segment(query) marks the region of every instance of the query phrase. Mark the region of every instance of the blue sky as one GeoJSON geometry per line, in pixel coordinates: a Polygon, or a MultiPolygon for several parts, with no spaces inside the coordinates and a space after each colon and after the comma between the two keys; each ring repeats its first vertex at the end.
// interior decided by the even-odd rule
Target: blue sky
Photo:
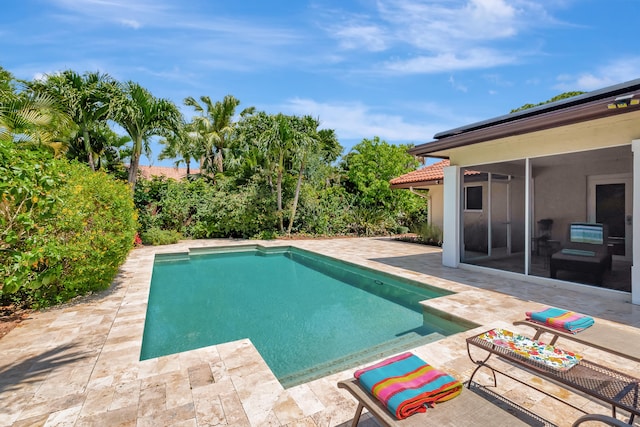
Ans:
{"type": "MultiPolygon", "coordinates": [[[[640,77],[637,19],[640,14],[640,0],[286,0],[8,0],[2,3],[0,18],[0,65],[19,78],[29,79],[67,69],[105,72],[122,81],[135,80],[157,96],[172,99],[189,119],[194,111],[181,103],[185,97],[206,95],[217,101],[229,93],[242,101],[238,111],[250,105],[269,113],[308,114],[320,119],[322,128],[334,129],[346,151],[363,139],[377,136],[391,143],[427,143],[438,132],[505,114],[523,104],[542,102],[565,91],[589,91],[640,77]]],[[[172,162],[155,160],[161,148],[154,144],[152,158],[142,158],[141,164],[168,165],[172,162]]]]}

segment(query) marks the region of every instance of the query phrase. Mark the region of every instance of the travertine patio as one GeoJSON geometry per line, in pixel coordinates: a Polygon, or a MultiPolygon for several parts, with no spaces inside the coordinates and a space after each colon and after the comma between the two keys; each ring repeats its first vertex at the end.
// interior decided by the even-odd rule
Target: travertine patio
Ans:
{"type": "MultiPolygon", "coordinates": [[[[355,403],[348,394],[336,387],[336,382],[352,375],[353,369],[284,390],[248,339],[145,361],[139,359],[154,253],[183,251],[191,247],[255,244],[295,246],[438,286],[457,293],[428,301],[429,306],[472,320],[482,326],[415,349],[416,354],[462,380],[468,379],[474,367],[467,355],[464,338],[495,326],[514,328],[510,323],[523,317],[523,311],[549,305],[569,308],[595,316],[599,322],[620,322],[620,327],[637,333],[640,326],[640,306],[631,306],[624,294],[580,287],[573,289],[529,283],[518,278],[506,278],[479,271],[446,268],[441,265],[441,254],[438,248],[375,238],[257,242],[221,240],[186,241],[176,245],[136,249],[132,252],[111,289],[63,307],[36,313],[0,340],[0,426],[126,425],[139,426],[349,426],[355,410],[355,403]]],[[[545,395],[508,379],[499,377],[497,391],[519,405],[558,425],[570,425],[582,413],[545,395]]],[[[550,393],[567,399],[575,406],[589,412],[610,414],[608,407],[514,369],[513,373],[540,386],[550,393]]],[[[640,372],[640,365],[572,343],[564,345],[591,359],[629,373],[640,372]]],[[[361,425],[375,425],[365,415],[361,425]]]]}

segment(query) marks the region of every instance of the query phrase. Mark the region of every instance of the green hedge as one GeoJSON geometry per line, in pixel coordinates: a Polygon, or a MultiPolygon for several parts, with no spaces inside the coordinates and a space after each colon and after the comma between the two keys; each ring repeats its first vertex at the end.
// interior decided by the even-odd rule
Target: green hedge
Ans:
{"type": "Polygon", "coordinates": [[[235,187],[233,182],[220,177],[215,185],[201,179],[178,181],[155,178],[151,180],[139,180],[136,186],[134,199],[140,212],[141,236],[149,230],[154,229],[152,234],[157,234],[157,230],[173,230],[187,237],[199,239],[203,238],[252,237],[261,233],[275,231],[277,223],[273,209],[275,201],[271,191],[252,180],[240,187],[235,187]]]}
{"type": "Polygon", "coordinates": [[[104,173],[91,171],[87,166],[62,160],[54,160],[44,151],[33,151],[16,147],[12,142],[0,141],[0,184],[3,196],[0,217],[0,232],[3,243],[0,249],[0,276],[2,280],[0,295],[4,301],[12,301],[34,307],[40,307],[66,301],[78,295],[108,288],[132,246],[137,226],[136,216],[130,190],[126,183],[118,181],[104,173]]]}

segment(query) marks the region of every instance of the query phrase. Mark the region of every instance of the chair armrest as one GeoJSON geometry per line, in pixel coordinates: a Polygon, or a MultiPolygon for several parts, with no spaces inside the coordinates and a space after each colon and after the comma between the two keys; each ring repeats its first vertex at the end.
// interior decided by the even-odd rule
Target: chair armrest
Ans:
{"type": "Polygon", "coordinates": [[[597,421],[610,426],[619,427],[629,427],[629,424],[624,422],[621,420],[614,418],[610,416],[599,414],[588,414],[581,417],[572,424],[572,427],[577,427],[584,422],[591,421],[597,421]]]}

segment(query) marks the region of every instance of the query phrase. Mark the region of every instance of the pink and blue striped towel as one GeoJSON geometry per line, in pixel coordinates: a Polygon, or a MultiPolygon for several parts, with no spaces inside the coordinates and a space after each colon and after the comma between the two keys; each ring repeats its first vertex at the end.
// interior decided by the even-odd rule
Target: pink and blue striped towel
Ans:
{"type": "Polygon", "coordinates": [[[554,328],[575,334],[593,325],[595,320],[592,317],[574,312],[552,307],[550,307],[543,310],[535,312],[526,312],[527,319],[550,326],[554,328]]]}
{"type": "Polygon", "coordinates": [[[365,389],[376,398],[398,419],[403,419],[416,413],[425,412],[428,406],[454,398],[462,392],[462,384],[451,376],[434,368],[412,353],[408,352],[385,360],[372,366],[356,371],[354,375],[365,389]]]}

